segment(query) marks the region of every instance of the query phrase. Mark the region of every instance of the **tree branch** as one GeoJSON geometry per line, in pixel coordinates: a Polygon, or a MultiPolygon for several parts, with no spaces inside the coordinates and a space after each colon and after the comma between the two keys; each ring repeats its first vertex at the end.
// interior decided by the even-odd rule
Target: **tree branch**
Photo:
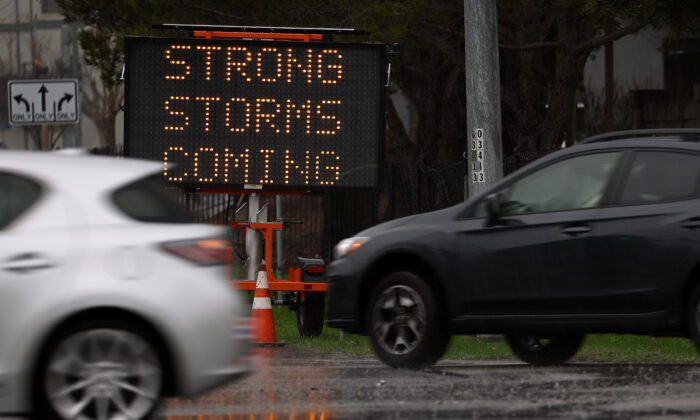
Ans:
{"type": "Polygon", "coordinates": [[[594,38],[583,42],[574,47],[573,50],[575,54],[581,53],[602,45],[610,41],[614,41],[624,36],[638,31],[648,25],[648,21],[644,20],[629,26],[624,27],[603,36],[594,38]]]}
{"type": "Polygon", "coordinates": [[[459,67],[464,65],[463,56],[459,55],[459,51],[455,51],[450,48],[454,45],[447,40],[446,40],[431,34],[424,34],[425,38],[429,40],[432,44],[438,50],[456,66],[459,67]]]}
{"type": "Polygon", "coordinates": [[[558,10],[550,10],[542,20],[540,25],[540,29],[539,38],[541,39],[545,39],[549,33],[556,20],[558,16],[558,10]]]}
{"type": "Polygon", "coordinates": [[[506,50],[515,51],[524,51],[540,49],[553,48],[560,48],[562,45],[558,42],[537,42],[523,45],[499,44],[499,48],[506,50]]]}
{"type": "Polygon", "coordinates": [[[207,7],[199,4],[189,4],[188,6],[189,8],[197,11],[215,15],[226,18],[240,21],[243,19],[239,16],[238,16],[223,12],[214,8],[207,7]]]}

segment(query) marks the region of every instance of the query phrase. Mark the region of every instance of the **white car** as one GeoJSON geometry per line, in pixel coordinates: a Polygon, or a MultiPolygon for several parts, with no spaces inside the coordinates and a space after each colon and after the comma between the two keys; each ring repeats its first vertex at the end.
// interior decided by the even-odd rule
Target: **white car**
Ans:
{"type": "Polygon", "coordinates": [[[151,162],[73,154],[5,151],[0,151],[0,414],[32,412],[36,419],[141,419],[149,416],[157,407],[160,396],[192,396],[249,373],[249,310],[228,283],[225,263],[228,244],[224,227],[190,223],[160,183],[162,165],[151,162]]]}

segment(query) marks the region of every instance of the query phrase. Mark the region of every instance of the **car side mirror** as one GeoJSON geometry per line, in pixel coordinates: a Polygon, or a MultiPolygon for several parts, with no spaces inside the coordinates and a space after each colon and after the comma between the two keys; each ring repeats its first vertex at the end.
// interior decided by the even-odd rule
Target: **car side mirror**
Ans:
{"type": "Polygon", "coordinates": [[[501,208],[501,195],[496,193],[486,196],[486,205],[488,213],[488,226],[492,226],[500,224],[501,208]]]}

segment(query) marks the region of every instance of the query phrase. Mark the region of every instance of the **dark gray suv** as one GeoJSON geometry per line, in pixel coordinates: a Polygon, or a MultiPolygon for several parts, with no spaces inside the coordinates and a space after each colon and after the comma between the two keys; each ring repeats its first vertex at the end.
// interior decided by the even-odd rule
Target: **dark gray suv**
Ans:
{"type": "Polygon", "coordinates": [[[378,357],[390,366],[416,368],[432,365],[445,353],[451,334],[503,334],[514,353],[522,360],[539,366],[567,362],[579,349],[585,333],[625,333],[690,337],[700,344],[700,129],[627,131],[605,134],[548,155],[508,176],[485,193],[462,204],[434,212],[411,216],[377,225],[339,243],[329,270],[329,311],[326,325],[368,335],[378,357]]]}

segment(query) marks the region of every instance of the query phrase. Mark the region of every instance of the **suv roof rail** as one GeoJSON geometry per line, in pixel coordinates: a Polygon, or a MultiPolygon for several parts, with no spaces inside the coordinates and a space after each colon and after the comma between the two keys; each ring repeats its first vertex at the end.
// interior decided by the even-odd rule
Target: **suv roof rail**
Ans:
{"type": "Polygon", "coordinates": [[[581,143],[589,143],[629,138],[650,137],[673,136],[678,136],[681,140],[688,141],[700,141],[700,128],[659,128],[655,129],[645,129],[629,130],[610,132],[601,134],[584,139],[581,143]]]}

